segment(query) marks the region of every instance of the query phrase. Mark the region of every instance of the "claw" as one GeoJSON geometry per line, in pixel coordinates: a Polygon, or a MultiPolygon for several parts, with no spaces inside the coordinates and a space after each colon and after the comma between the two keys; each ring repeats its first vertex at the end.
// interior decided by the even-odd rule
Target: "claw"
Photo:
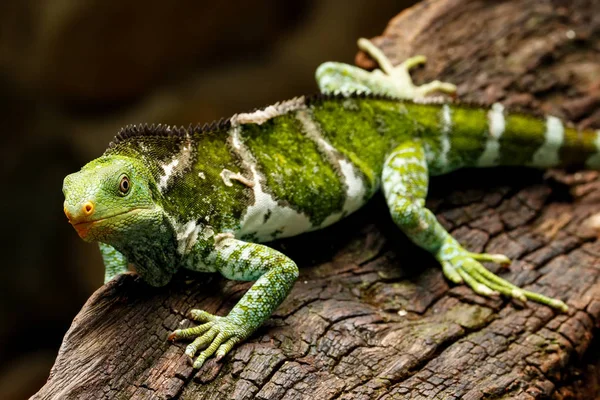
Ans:
{"type": "Polygon", "coordinates": [[[193,357],[196,351],[196,348],[191,344],[187,346],[185,352],[186,355],[191,358],[193,357]]]}
{"type": "Polygon", "coordinates": [[[558,309],[562,312],[564,313],[568,312],[569,308],[567,304],[560,300],[556,299],[549,299],[548,303],[546,304],[549,305],[551,307],[558,309]]]}
{"type": "Polygon", "coordinates": [[[502,254],[475,253],[468,252],[469,256],[476,260],[481,261],[485,261],[492,262],[503,265],[507,265],[511,263],[511,259],[502,254]]]}

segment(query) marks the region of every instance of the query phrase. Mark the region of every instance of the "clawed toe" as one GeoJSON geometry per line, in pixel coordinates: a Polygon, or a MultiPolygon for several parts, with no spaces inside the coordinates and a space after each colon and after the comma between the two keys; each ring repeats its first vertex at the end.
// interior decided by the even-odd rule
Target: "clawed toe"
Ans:
{"type": "Polygon", "coordinates": [[[185,353],[192,360],[198,351],[203,349],[193,362],[193,368],[200,368],[208,358],[214,355],[217,361],[222,359],[233,347],[247,336],[248,332],[241,328],[227,317],[221,317],[213,315],[202,310],[192,310],[190,313],[190,319],[205,323],[191,328],[174,330],[168,337],[171,342],[180,339],[195,338],[185,349],[185,353]]]}
{"type": "Polygon", "coordinates": [[[541,294],[522,289],[503,279],[491,272],[482,265],[480,261],[494,262],[500,264],[506,265],[510,264],[510,259],[502,254],[473,253],[469,252],[456,245],[446,249],[438,258],[440,260],[444,274],[448,279],[455,283],[465,283],[477,293],[484,296],[494,296],[499,294],[525,302],[531,300],[565,312],[568,310],[568,306],[560,300],[547,297],[541,294]]]}

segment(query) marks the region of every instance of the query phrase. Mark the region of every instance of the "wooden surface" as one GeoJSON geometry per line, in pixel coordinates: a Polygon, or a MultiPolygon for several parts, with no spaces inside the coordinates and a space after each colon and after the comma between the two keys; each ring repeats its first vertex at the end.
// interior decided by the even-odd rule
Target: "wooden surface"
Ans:
{"type": "MultiPolygon", "coordinates": [[[[172,329],[193,324],[185,319],[187,310],[198,307],[224,316],[250,284],[234,283],[209,275],[180,275],[164,289],[151,288],[129,273],[99,289],[87,302],[66,335],[48,382],[33,399],[103,398],[271,399],[518,398],[593,398],[600,394],[598,347],[593,338],[600,321],[600,242],[596,240],[600,223],[600,183],[595,172],[571,174],[520,169],[466,170],[434,179],[428,205],[461,243],[474,251],[502,252],[516,261],[500,275],[523,287],[565,300],[571,308],[568,314],[558,314],[545,306],[482,298],[463,286],[450,286],[432,257],[416,248],[392,225],[380,195],[357,214],[328,229],[277,243],[276,247],[295,259],[301,267],[301,276],[286,301],[258,332],[219,363],[210,360],[200,371],[194,371],[183,353],[185,343],[170,344],[165,338],[172,329]]],[[[414,74],[418,80],[441,79],[459,84],[459,97],[471,101],[496,101],[570,118],[582,125],[599,127],[600,26],[598,1],[553,2],[536,0],[515,2],[443,0],[422,3],[394,18],[377,42],[396,63],[413,54],[427,54],[429,65],[414,74]]],[[[359,53],[356,62],[366,67],[370,62],[359,53]]]]}

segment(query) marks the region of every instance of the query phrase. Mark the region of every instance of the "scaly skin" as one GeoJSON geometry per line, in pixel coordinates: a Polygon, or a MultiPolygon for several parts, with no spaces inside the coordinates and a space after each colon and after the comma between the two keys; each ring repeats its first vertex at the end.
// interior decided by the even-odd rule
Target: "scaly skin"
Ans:
{"type": "Polygon", "coordinates": [[[128,262],[126,258],[123,254],[119,252],[113,247],[104,243],[99,242],[99,247],[105,266],[105,276],[104,281],[105,283],[109,281],[118,275],[128,271],[128,262]]]}
{"type": "Polygon", "coordinates": [[[342,93],[310,98],[301,97],[250,113],[238,114],[226,121],[203,127],[175,128],[164,126],[125,127],[117,136],[103,156],[85,165],[82,170],[64,178],[65,213],[83,240],[98,241],[107,267],[106,280],[126,270],[129,262],[151,286],[166,285],[179,267],[202,272],[217,272],[230,279],[256,281],[227,316],[215,316],[200,310],[191,310],[191,317],[202,325],[173,332],[168,339],[194,339],[185,352],[191,357],[201,350],[193,365],[199,368],[209,356],[222,357],[259,327],[286,297],[299,273],[292,259],[260,243],[326,227],[360,208],[382,187],[392,218],[411,240],[440,260],[444,274],[455,283],[464,282],[480,294],[488,296],[499,294],[523,300],[529,299],[564,311],[567,307],[563,302],[521,289],[485,270],[480,261],[508,263],[506,256],[470,253],[451,237],[424,206],[429,175],[438,175],[468,166],[525,165],[541,168],[574,165],[598,169],[600,165],[600,133],[588,131],[577,132],[553,117],[538,119],[527,115],[507,113],[499,103],[488,109],[451,103],[402,101],[398,98],[415,98],[434,90],[453,91],[453,85],[439,82],[416,87],[408,76],[408,69],[425,59],[417,57],[394,68],[379,50],[366,41],[359,44],[379,61],[383,71],[371,73],[344,64],[326,63],[316,71],[321,90],[342,93]]]}

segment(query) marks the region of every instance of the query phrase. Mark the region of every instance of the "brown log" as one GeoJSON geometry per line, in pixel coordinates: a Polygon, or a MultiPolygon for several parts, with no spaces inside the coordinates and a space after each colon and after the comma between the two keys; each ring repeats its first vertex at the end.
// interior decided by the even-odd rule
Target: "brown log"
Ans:
{"type": "MultiPolygon", "coordinates": [[[[508,271],[488,266],[519,286],[566,300],[571,310],[563,315],[543,305],[479,297],[463,285],[449,285],[433,258],[410,243],[390,221],[382,197],[376,197],[364,210],[328,229],[283,241],[274,245],[297,261],[302,273],[292,292],[268,322],[220,363],[211,360],[199,371],[193,370],[183,351],[186,343],[167,343],[167,333],[179,327],[192,325],[184,316],[193,307],[225,315],[249,286],[202,274],[180,275],[169,286],[159,289],[149,287],[133,274],[124,275],[101,288],[86,303],[67,333],[47,383],[33,399],[103,398],[260,399],[368,399],[415,398],[466,399],[517,398],[591,399],[600,394],[598,373],[600,366],[593,337],[600,321],[600,242],[596,239],[600,222],[600,181],[596,172],[569,174],[561,172],[544,173],[523,168],[463,171],[434,179],[428,204],[449,231],[470,250],[504,253],[514,260],[508,271]]],[[[418,80],[439,79],[459,84],[459,99],[482,102],[496,101],[570,118],[581,125],[600,127],[598,110],[600,81],[600,3],[592,0],[570,1],[526,0],[514,2],[474,0],[425,1],[398,15],[375,42],[397,63],[414,54],[426,54],[429,64],[415,74],[418,80]]],[[[359,53],[357,63],[367,68],[371,62],[359,53]]]]}

